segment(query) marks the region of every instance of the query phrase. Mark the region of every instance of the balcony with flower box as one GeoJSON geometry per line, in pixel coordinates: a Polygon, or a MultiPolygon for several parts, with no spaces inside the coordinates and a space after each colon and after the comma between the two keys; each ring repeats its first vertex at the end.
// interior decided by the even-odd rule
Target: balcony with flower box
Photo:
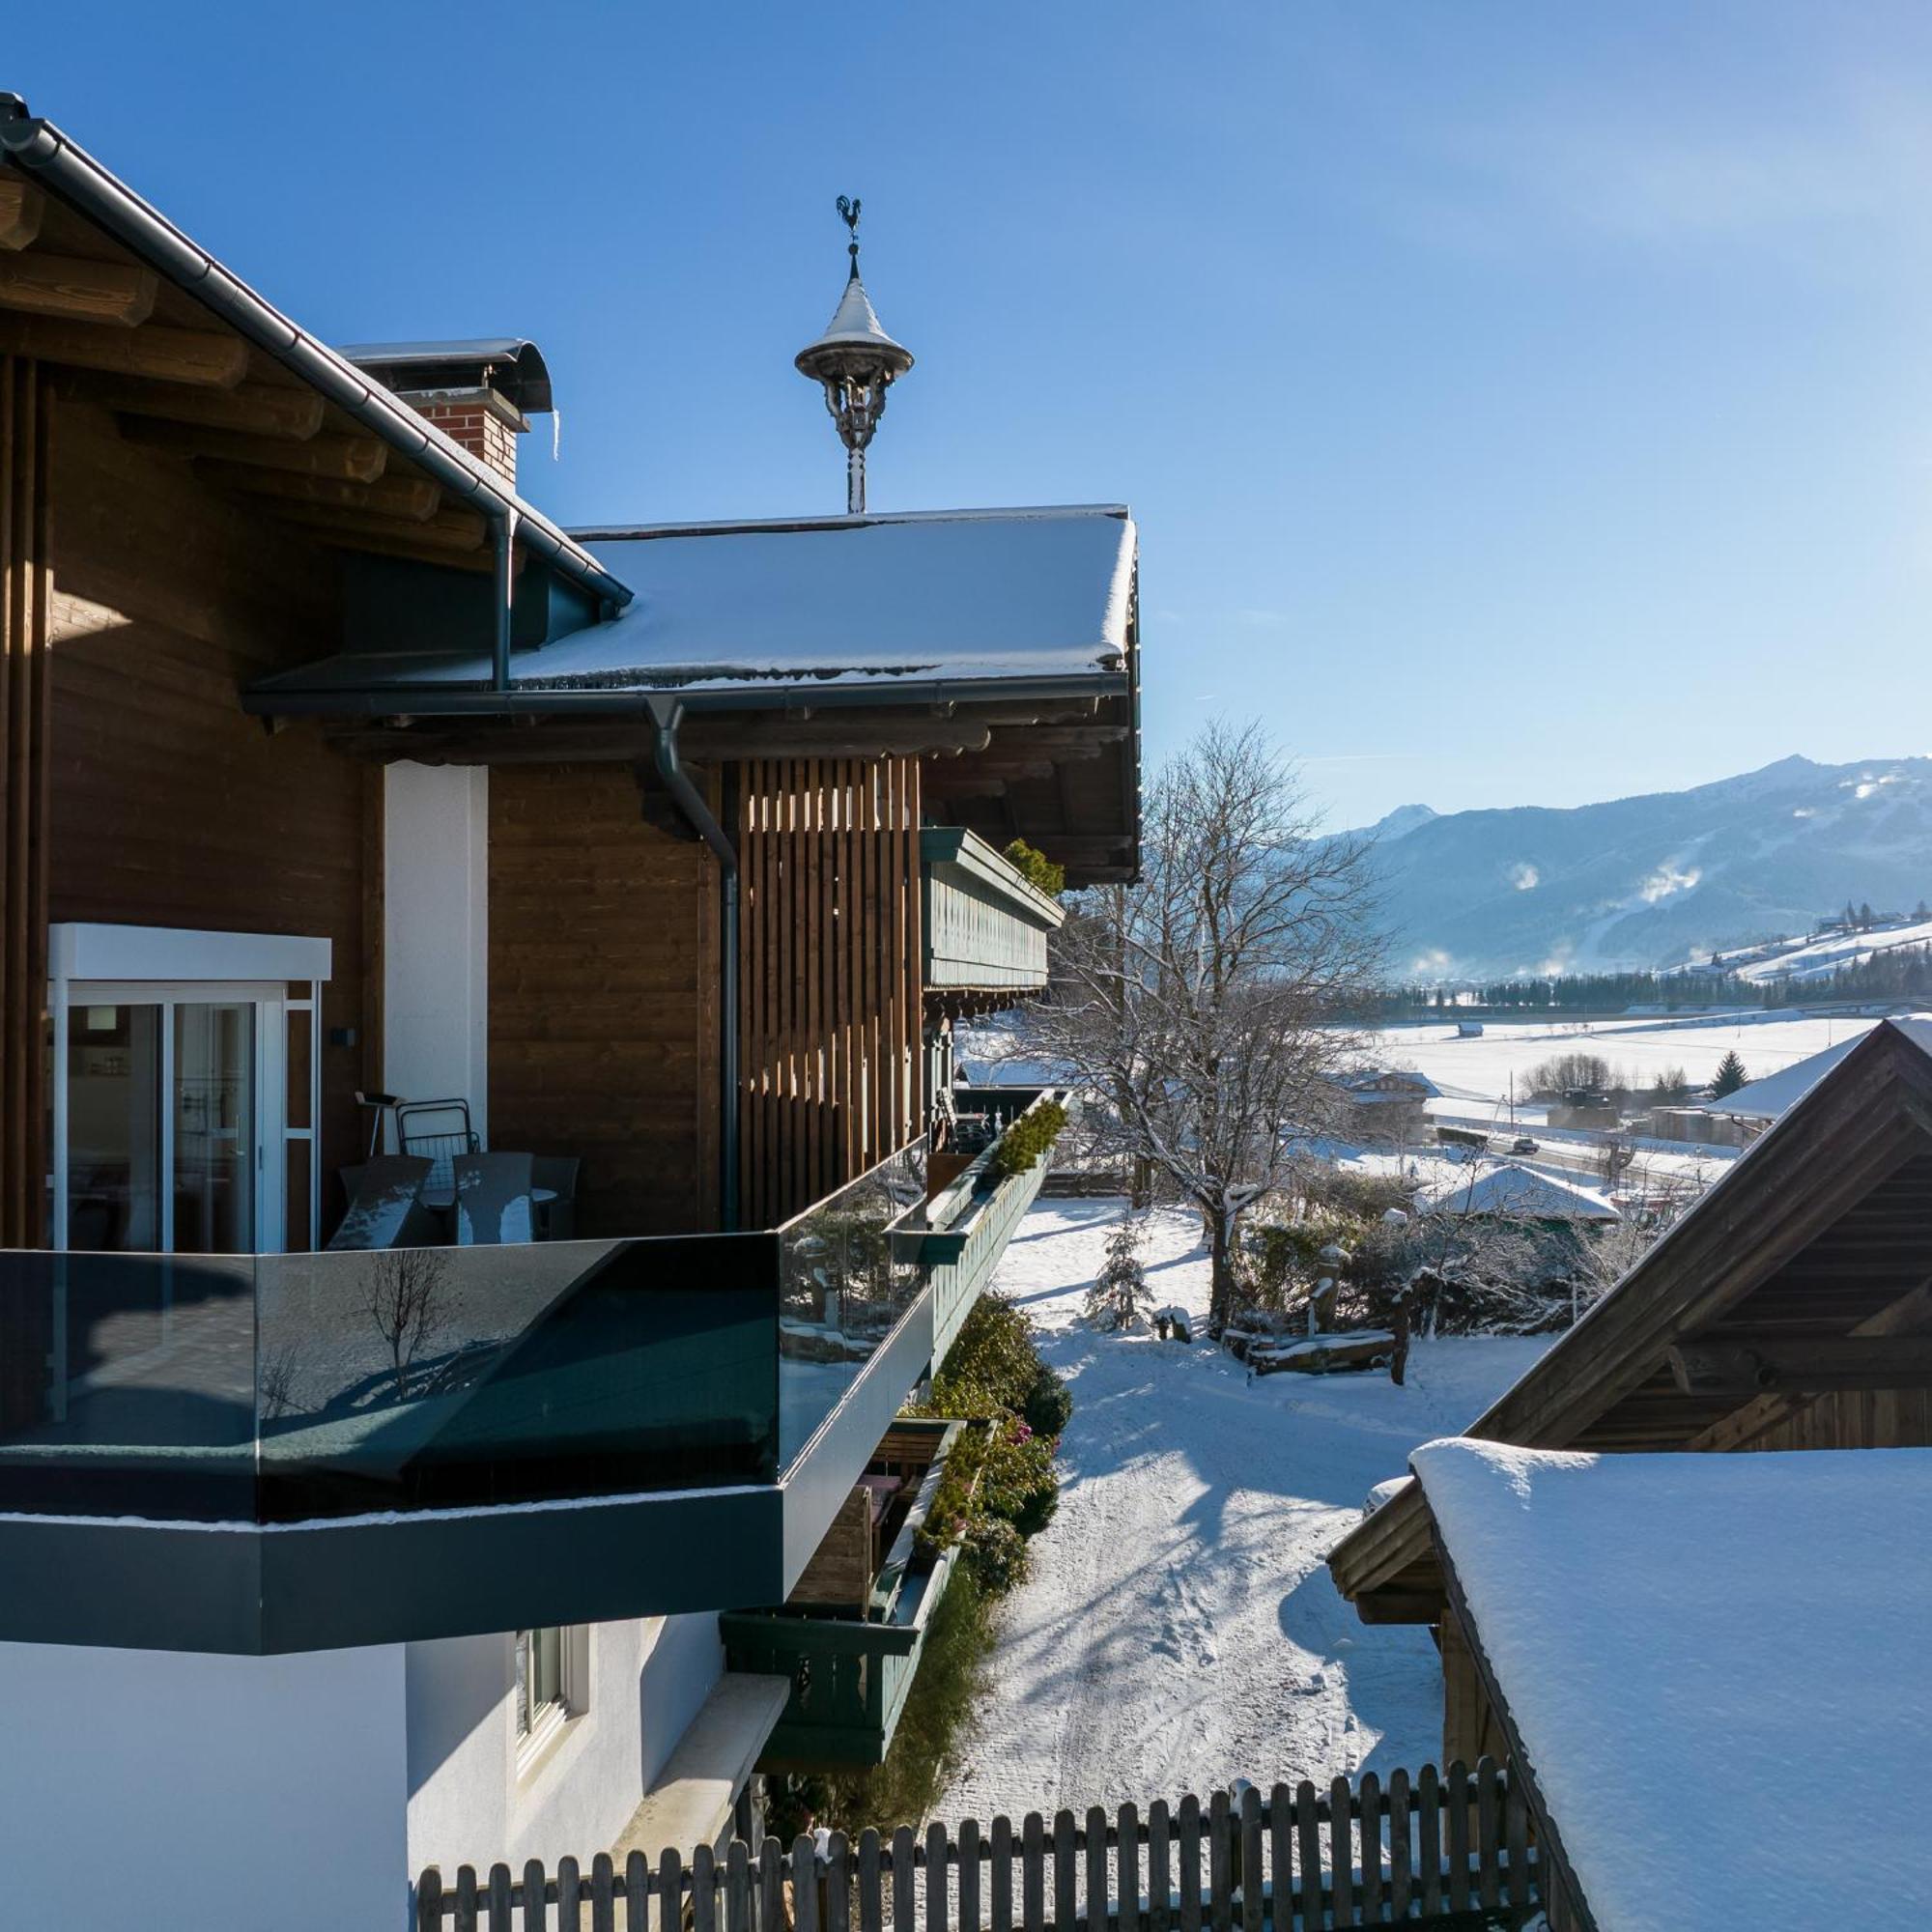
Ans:
{"type": "Polygon", "coordinates": [[[893,1425],[781,1609],[725,1612],[719,1618],[728,1671],[785,1677],[792,1690],[759,1763],[766,1772],[875,1765],[883,1761],[904,1707],[935,1614],[952,1578],[958,1551],[938,1545],[924,1533],[947,1471],[948,1459],[966,1425],[956,1421],[902,1418],[893,1425]]]}
{"type": "Polygon", "coordinates": [[[1001,1004],[1047,985],[1047,936],[1065,923],[1065,912],[1056,899],[1037,888],[992,845],[964,828],[927,828],[920,834],[923,882],[923,984],[929,996],[1001,1004]]]}

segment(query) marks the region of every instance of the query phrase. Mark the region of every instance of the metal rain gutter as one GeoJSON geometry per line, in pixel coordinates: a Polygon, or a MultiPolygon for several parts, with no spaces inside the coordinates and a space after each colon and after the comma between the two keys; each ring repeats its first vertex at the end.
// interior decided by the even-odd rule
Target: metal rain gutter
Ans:
{"type": "Polygon", "coordinates": [[[430,472],[439,483],[498,524],[512,517],[525,543],[610,606],[622,608],[634,593],[564,531],[535,511],[440,432],[289,319],[191,241],[52,124],[33,117],[19,96],[0,91],[0,147],[13,161],[44,180],[60,198],[86,213],[174,283],[233,326],[244,338],[302,378],[339,409],[430,472]]]}
{"type": "Polygon", "coordinates": [[[514,685],[490,689],[426,685],[301,690],[254,689],[242,693],[242,707],[251,715],[346,717],[579,716],[636,716],[639,703],[671,702],[694,714],[753,711],[797,719],[845,709],[1110,697],[1131,695],[1132,684],[1124,671],[1068,676],[1018,676],[914,681],[888,679],[863,685],[801,682],[792,689],[754,684],[742,690],[713,686],[701,690],[554,689],[514,685]]]}
{"type": "Polygon", "coordinates": [[[740,880],[737,851],[680,762],[677,736],[685,708],[675,696],[651,696],[644,701],[655,734],[655,767],[683,812],[720,861],[722,889],[720,1076],[720,1184],[723,1232],[735,1232],[739,1217],[738,1099],[740,1056],[738,969],[740,912],[740,880]]]}

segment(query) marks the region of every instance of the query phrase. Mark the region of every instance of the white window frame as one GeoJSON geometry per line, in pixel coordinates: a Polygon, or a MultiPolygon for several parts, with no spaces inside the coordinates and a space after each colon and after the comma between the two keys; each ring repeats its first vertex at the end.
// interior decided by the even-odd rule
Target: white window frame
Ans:
{"type": "Polygon", "coordinates": [[[520,1778],[528,1776],[547,1756],[568,1725],[589,1709],[588,1626],[543,1627],[517,1631],[512,1641],[512,1692],[516,1772],[520,1778]],[[559,1647],[557,1695],[533,1711],[526,1711],[524,1676],[516,1670],[517,1652],[526,1644],[533,1658],[537,1638],[553,1634],[559,1647]]]}
{"type": "MultiPolygon", "coordinates": [[[[78,1005],[251,1004],[255,1010],[255,1252],[282,1252],[293,1205],[287,1201],[288,1145],[308,1143],[307,1246],[321,1245],[321,1151],[322,987],[330,976],[332,947],[327,938],[75,923],[50,926],[49,1002],[52,1023],[52,1136],[50,1184],[53,1248],[66,1250],[69,1240],[68,1094],[70,1009],[78,1005]],[[290,1015],[307,1015],[309,1037],[307,1126],[290,1126],[287,1089],[288,1020],[290,1015]],[[306,981],[308,997],[290,996],[289,986],[306,981]]],[[[161,1092],[172,1091],[173,1019],[169,1010],[162,1020],[161,1092]]],[[[172,1248],[173,1189],[163,1186],[160,1201],[162,1248],[172,1248]]],[[[172,1108],[162,1108],[161,1172],[172,1172],[172,1108]]]]}

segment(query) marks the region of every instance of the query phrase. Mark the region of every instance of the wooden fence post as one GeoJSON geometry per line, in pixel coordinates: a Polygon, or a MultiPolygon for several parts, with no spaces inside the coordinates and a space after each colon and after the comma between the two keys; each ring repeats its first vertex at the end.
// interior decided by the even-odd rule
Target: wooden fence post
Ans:
{"type": "Polygon", "coordinates": [[[1117,1819],[1116,1880],[1118,1932],[1141,1932],[1139,1862],[1139,1819],[1136,1805],[1130,1800],[1120,1806],[1117,1819]]]}
{"type": "Polygon", "coordinates": [[[1182,1797],[1178,1817],[1179,1918],[1180,1932],[1202,1932],[1200,1854],[1201,1825],[1199,1800],[1190,1794],[1182,1797]]]}
{"type": "Polygon", "coordinates": [[[1382,1892],[1381,1795],[1378,1776],[1371,1771],[1363,1776],[1358,1784],[1360,1866],[1362,1875],[1361,1918],[1365,1924],[1380,1923],[1382,1892]]]}
{"type": "Polygon", "coordinates": [[[1300,1868],[1300,1922],[1305,1932],[1319,1932],[1323,1923],[1323,1891],[1318,1798],[1312,1781],[1302,1780],[1297,1787],[1295,1803],[1297,1843],[1300,1868]]]}
{"type": "Polygon", "coordinates": [[[1170,1932],[1173,1904],[1173,1891],[1170,1867],[1170,1815],[1166,1800],[1155,1800],[1149,1807],[1149,1828],[1148,1894],[1149,1908],[1147,1932],[1170,1932]]]}
{"type": "Polygon", "coordinates": [[[429,1866],[419,1875],[416,1890],[416,1919],[418,1932],[440,1932],[442,1910],[442,1891],[440,1870],[435,1866],[429,1866]]]}

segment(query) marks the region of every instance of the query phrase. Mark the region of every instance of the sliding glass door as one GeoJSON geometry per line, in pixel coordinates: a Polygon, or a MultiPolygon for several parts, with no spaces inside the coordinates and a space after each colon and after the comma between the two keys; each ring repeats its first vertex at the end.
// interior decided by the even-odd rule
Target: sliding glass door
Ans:
{"type": "Polygon", "coordinates": [[[64,1100],[65,1139],[56,1170],[56,1245],[78,1250],[220,1253],[273,1251],[281,1246],[284,1213],[285,987],[218,984],[161,986],[73,983],[69,990],[56,1076],[64,1100]]]}

